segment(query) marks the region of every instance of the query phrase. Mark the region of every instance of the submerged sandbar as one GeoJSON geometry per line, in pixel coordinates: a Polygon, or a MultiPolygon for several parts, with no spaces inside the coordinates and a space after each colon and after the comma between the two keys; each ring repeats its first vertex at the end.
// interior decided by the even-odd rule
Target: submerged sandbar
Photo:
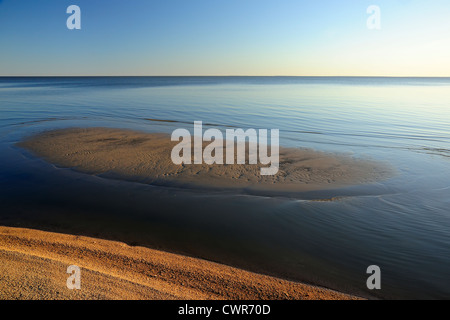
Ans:
{"type": "Polygon", "coordinates": [[[278,173],[271,176],[260,175],[260,169],[267,166],[259,164],[185,164],[175,165],[171,159],[171,150],[179,142],[172,142],[169,134],[139,132],[130,130],[109,128],[69,128],[67,129],[47,131],[31,137],[19,143],[18,145],[58,166],[72,168],[80,172],[108,177],[159,185],[187,187],[249,189],[297,192],[336,188],[346,186],[374,182],[388,177],[391,173],[389,168],[374,161],[357,159],[347,155],[321,152],[308,149],[290,148],[280,148],[280,160],[278,173]]]}

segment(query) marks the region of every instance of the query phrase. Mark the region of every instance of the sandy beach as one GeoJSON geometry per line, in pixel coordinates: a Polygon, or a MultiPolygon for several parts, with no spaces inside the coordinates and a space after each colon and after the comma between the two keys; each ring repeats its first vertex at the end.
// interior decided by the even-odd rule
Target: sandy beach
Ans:
{"type": "MultiPolygon", "coordinates": [[[[251,272],[201,259],[138,246],[131,246],[122,242],[21,228],[0,227],[0,282],[2,286],[0,298],[5,299],[296,299],[357,299],[357,297],[315,286],[251,272]],[[67,270],[68,265],[78,265],[82,271],[82,290],[70,290],[66,288],[67,270]]],[[[320,152],[304,149],[280,149],[280,172],[274,176],[263,176],[259,174],[261,165],[176,165],[171,162],[170,151],[175,144],[167,134],[152,134],[120,129],[98,128],[73,128],[45,132],[27,139],[17,145],[55,165],[98,176],[161,185],[215,189],[234,189],[251,188],[284,191],[308,191],[376,181],[389,175],[389,170],[372,161],[354,159],[348,156],[320,152]]]]}
{"type": "Polygon", "coordinates": [[[120,242],[19,228],[0,227],[0,299],[272,299],[359,299],[357,297],[318,287],[262,275],[203,260],[146,248],[130,246],[120,242]],[[66,270],[69,265],[78,265],[81,269],[81,290],[69,290],[66,286],[67,275],[66,270]]]}
{"type": "Polygon", "coordinates": [[[186,164],[175,165],[171,159],[171,150],[179,142],[172,142],[169,135],[144,133],[130,130],[103,128],[71,128],[67,129],[48,131],[27,139],[18,145],[58,166],[72,168],[81,172],[107,177],[160,185],[183,187],[213,189],[244,189],[253,190],[299,192],[335,188],[351,185],[375,182],[391,175],[390,169],[373,161],[356,159],[346,155],[321,152],[308,149],[290,148],[280,148],[280,166],[277,175],[264,176],[260,174],[261,164],[212,164],[186,164]]]}

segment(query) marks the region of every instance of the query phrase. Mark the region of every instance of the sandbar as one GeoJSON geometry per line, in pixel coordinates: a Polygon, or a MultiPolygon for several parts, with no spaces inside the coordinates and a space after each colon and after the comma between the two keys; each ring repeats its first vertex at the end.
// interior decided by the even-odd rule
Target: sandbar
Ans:
{"type": "Polygon", "coordinates": [[[58,130],[47,131],[28,138],[17,145],[58,166],[70,168],[80,172],[106,177],[166,186],[213,189],[238,189],[298,192],[338,188],[352,185],[372,183],[389,177],[393,172],[386,165],[367,159],[360,159],[344,154],[330,153],[300,148],[280,148],[280,161],[278,174],[268,176],[261,175],[260,168],[268,166],[260,164],[173,164],[171,157],[172,148],[179,142],[171,141],[170,135],[159,133],[147,133],[123,129],[107,128],[69,128],[58,130]]]}

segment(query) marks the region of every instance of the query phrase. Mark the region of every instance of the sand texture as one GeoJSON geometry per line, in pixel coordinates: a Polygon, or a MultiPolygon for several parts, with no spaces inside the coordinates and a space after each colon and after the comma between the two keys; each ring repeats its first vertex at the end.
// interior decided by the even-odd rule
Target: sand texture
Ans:
{"type": "Polygon", "coordinates": [[[253,164],[211,164],[185,164],[175,165],[171,159],[172,148],[179,142],[172,142],[167,134],[152,134],[120,129],[100,128],[70,128],[68,129],[48,131],[27,139],[17,144],[50,162],[62,167],[68,167],[85,173],[152,184],[185,187],[224,188],[246,188],[250,190],[304,191],[334,188],[350,185],[373,182],[387,177],[391,174],[389,169],[373,161],[356,159],[349,156],[314,151],[309,149],[287,148],[280,148],[280,165],[278,173],[272,176],[262,176],[259,169],[269,165],[253,164]]]}
{"type": "Polygon", "coordinates": [[[357,297],[318,287],[262,275],[207,261],[142,247],[132,247],[120,242],[19,228],[0,227],[0,299],[358,299],[357,297]],[[65,284],[69,275],[66,271],[69,265],[78,265],[81,269],[81,290],[69,290],[65,284]]]}

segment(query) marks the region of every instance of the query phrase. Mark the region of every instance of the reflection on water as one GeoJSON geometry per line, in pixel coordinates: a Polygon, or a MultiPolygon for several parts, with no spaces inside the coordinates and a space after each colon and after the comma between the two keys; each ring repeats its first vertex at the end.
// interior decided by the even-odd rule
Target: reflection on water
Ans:
{"type": "Polygon", "coordinates": [[[450,298],[450,225],[450,79],[340,78],[241,78],[163,77],[152,78],[0,78],[0,209],[0,224],[40,228],[116,239],[229,263],[253,270],[382,297],[431,298],[450,298]],[[347,153],[390,163],[399,173],[391,179],[369,186],[275,197],[164,188],[104,179],[55,167],[31,156],[13,145],[25,136],[49,129],[77,126],[104,126],[135,129],[151,132],[169,132],[178,127],[190,129],[196,119],[223,130],[227,127],[279,128],[281,145],[347,153]],[[370,292],[365,287],[366,267],[372,264],[380,265],[382,272],[382,291],[370,292]]]}

